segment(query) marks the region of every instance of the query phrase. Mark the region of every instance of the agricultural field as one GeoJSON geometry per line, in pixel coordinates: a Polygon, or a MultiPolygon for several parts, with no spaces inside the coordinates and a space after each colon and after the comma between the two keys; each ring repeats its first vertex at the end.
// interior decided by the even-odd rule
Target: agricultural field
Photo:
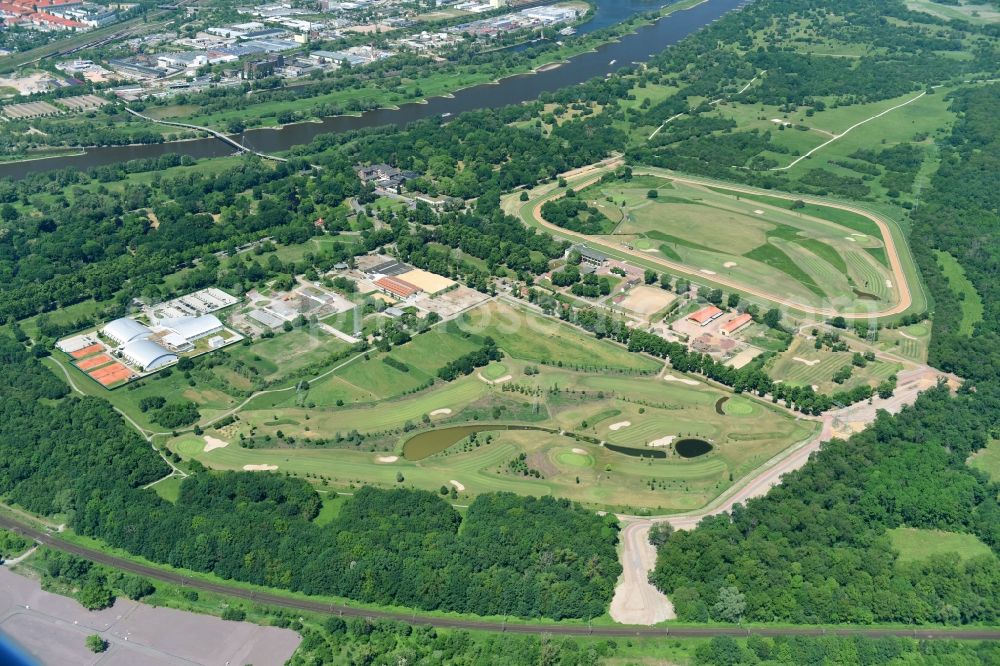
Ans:
{"type": "Polygon", "coordinates": [[[817,306],[837,301],[858,309],[868,305],[884,308],[898,302],[899,292],[885,258],[885,245],[875,224],[861,215],[815,206],[793,209],[719,187],[707,187],[694,183],[649,176],[596,185],[579,194],[618,223],[612,235],[599,238],[604,242],[635,248],[651,256],[694,267],[707,278],[717,275],[817,306]],[[650,190],[656,190],[657,198],[649,198],[650,190]]]}
{"type": "Polygon", "coordinates": [[[887,360],[878,359],[868,362],[864,368],[852,366],[853,351],[832,352],[828,347],[820,350],[815,349],[813,340],[797,335],[788,350],[769,363],[768,371],[771,376],[782,379],[787,384],[803,386],[815,386],[817,391],[828,393],[851,389],[862,384],[873,386],[897,373],[903,369],[903,364],[887,360]],[[851,378],[840,384],[833,381],[834,375],[845,366],[851,366],[852,370],[851,378]]]}
{"type": "Polygon", "coordinates": [[[688,377],[662,373],[658,361],[629,353],[610,342],[597,340],[558,322],[541,337],[543,324],[536,315],[491,301],[461,325],[439,327],[390,352],[393,359],[412,368],[404,374],[374,355],[354,362],[315,383],[305,393],[289,392],[260,396],[239,413],[239,422],[201,435],[185,434],[168,442],[168,448],[217,469],[282,471],[306,477],[326,490],[347,491],[361,484],[406,485],[434,490],[444,487],[466,500],[479,493],[503,490],[532,495],[556,494],[599,507],[634,510],[684,511],[701,507],[757,467],[817,431],[818,423],[796,418],[776,406],[729,393],[688,377]],[[485,334],[495,338],[506,357],[454,381],[414,390],[399,375],[429,376],[428,349],[445,350],[435,363],[467,353],[485,334]],[[403,446],[413,435],[462,424],[532,425],[544,430],[485,430],[472,439],[464,438],[423,459],[406,459],[403,446]],[[709,453],[686,459],[673,450],[674,440],[696,438],[711,444],[709,453]],[[543,364],[551,350],[547,345],[530,344],[534,339],[551,340],[569,359],[590,359],[590,363],[543,364]],[[473,321],[488,321],[473,333],[463,329],[473,321]],[[337,406],[336,395],[356,398],[337,406]],[[614,450],[602,444],[621,447],[640,456],[614,450]],[[525,319],[517,328],[510,322],[525,319]]]}

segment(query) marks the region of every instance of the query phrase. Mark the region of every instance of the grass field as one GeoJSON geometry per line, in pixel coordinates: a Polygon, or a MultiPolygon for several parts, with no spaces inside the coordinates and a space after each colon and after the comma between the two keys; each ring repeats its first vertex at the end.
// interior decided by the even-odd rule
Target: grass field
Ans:
{"type": "Polygon", "coordinates": [[[793,201],[773,197],[738,194],[720,187],[705,187],[647,176],[636,182],[615,182],[592,187],[581,193],[596,205],[615,206],[622,220],[607,241],[632,244],[641,249],[656,247],[661,255],[779,293],[790,293],[803,302],[816,303],[854,293],[855,289],[874,295],[883,306],[897,297],[891,286],[891,272],[868,250],[884,250],[875,224],[865,216],[812,204],[791,210],[793,201]],[[671,184],[670,190],[654,199],[647,198],[647,190],[671,184]]]}
{"type": "Polygon", "coordinates": [[[994,556],[989,547],[974,535],[935,530],[899,527],[888,531],[892,545],[899,553],[899,561],[904,562],[916,561],[937,555],[947,555],[965,560],[981,556],[994,556]]]}
{"type": "Polygon", "coordinates": [[[937,262],[949,284],[950,288],[956,295],[960,302],[962,317],[959,332],[964,335],[971,335],[975,324],[982,320],[984,309],[982,299],[975,287],[967,277],[962,267],[954,257],[946,252],[936,251],[937,262]]]}
{"type": "Polygon", "coordinates": [[[631,353],[617,346],[596,339],[560,322],[542,318],[526,309],[492,301],[464,315],[461,322],[461,328],[479,335],[492,337],[500,348],[515,358],[535,363],[554,364],[560,363],[565,366],[595,369],[610,369],[619,371],[648,373],[657,371],[662,365],[651,359],[631,353]]]}
{"type": "Polygon", "coordinates": [[[995,482],[1000,482],[1000,440],[994,439],[990,441],[987,447],[978,451],[971,456],[967,462],[970,466],[985,472],[995,482]]]}
{"type": "MultiPolygon", "coordinates": [[[[703,506],[733,482],[815,430],[814,423],[796,420],[776,407],[744,398],[733,398],[733,408],[720,415],[714,407],[727,393],[704,384],[691,385],[665,382],[656,375],[626,375],[542,365],[536,375],[524,371],[535,362],[510,356],[483,371],[513,375],[504,385],[489,386],[473,374],[414,393],[358,406],[251,406],[240,413],[240,423],[212,437],[224,437],[230,445],[205,452],[205,439],[185,434],[168,445],[186,458],[195,458],[216,469],[243,469],[247,465],[265,465],[310,478],[324,477],[324,490],[348,490],[361,484],[395,486],[397,472],[404,477],[403,484],[433,490],[459,482],[464,500],[483,492],[503,490],[533,495],[558,494],[598,507],[682,511],[703,506]],[[669,438],[696,434],[711,440],[716,448],[704,457],[684,460],[673,454],[662,460],[626,456],[585,441],[539,431],[496,431],[488,444],[463,450],[462,444],[414,463],[399,457],[402,443],[416,432],[403,429],[427,423],[434,426],[496,420],[503,423],[530,422],[621,445],[639,447],[669,438]],[[302,448],[304,440],[345,435],[353,429],[368,436],[360,444],[302,448]],[[526,476],[509,466],[524,451],[528,468],[539,471],[541,478],[526,476]],[[258,448],[240,448],[239,432],[256,438],[258,448]],[[296,447],[279,446],[278,431],[297,440],[296,447]],[[626,420],[630,426],[610,429],[626,420]]],[[[612,358],[618,350],[610,343],[589,339],[593,354],[612,358]]],[[[385,366],[374,359],[353,367],[385,366]]]]}
{"type": "Polygon", "coordinates": [[[769,374],[791,385],[806,386],[816,386],[818,391],[828,393],[851,389],[862,384],[874,386],[903,369],[902,364],[881,360],[870,361],[865,368],[853,367],[852,377],[842,384],[837,384],[831,380],[841,367],[851,364],[853,352],[832,352],[827,348],[816,350],[812,340],[797,336],[787,351],[778,356],[768,366],[769,374]]]}

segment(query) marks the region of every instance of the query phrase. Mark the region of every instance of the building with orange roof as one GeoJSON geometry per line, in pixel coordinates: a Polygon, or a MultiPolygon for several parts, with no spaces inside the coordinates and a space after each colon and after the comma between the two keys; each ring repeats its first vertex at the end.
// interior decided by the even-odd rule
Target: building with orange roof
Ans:
{"type": "Polygon", "coordinates": [[[713,305],[709,305],[694,313],[688,317],[688,320],[698,324],[704,326],[713,321],[722,315],[723,311],[719,308],[713,305]]]}
{"type": "Polygon", "coordinates": [[[751,323],[752,319],[751,315],[744,313],[738,315],[721,326],[719,331],[726,336],[731,336],[751,323]]]}
{"type": "Polygon", "coordinates": [[[404,299],[414,295],[421,291],[417,286],[398,278],[390,276],[384,276],[374,281],[374,283],[379,289],[388,294],[397,298],[404,299]]]}

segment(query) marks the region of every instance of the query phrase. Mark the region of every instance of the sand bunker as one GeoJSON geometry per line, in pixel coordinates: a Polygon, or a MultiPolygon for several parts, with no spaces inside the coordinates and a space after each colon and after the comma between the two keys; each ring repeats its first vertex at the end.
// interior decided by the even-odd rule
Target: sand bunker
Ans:
{"type": "Polygon", "coordinates": [[[755,214],[760,215],[764,214],[764,211],[759,209],[755,209],[754,212],[755,214]]]}
{"type": "Polygon", "coordinates": [[[845,239],[851,242],[856,242],[856,240],[854,237],[850,236],[844,238],[847,238],[845,239]]]}
{"type": "Polygon", "coordinates": [[[278,469],[278,465],[264,464],[248,464],[243,466],[243,471],[274,471],[278,469]]]}
{"type": "Polygon", "coordinates": [[[723,264],[724,268],[729,268],[736,267],[738,264],[732,261],[728,261],[723,264]]]}
{"type": "Polygon", "coordinates": [[[668,436],[662,437],[653,441],[649,442],[648,446],[653,447],[660,447],[669,446],[677,436],[668,436]]]}
{"type": "Polygon", "coordinates": [[[392,455],[388,456],[378,456],[376,459],[377,462],[382,463],[394,463],[399,459],[398,456],[392,455]]]}
{"type": "Polygon", "coordinates": [[[631,421],[621,421],[623,422],[618,422],[610,425],[609,428],[612,431],[616,431],[631,425],[631,421]]]}
{"type": "Polygon", "coordinates": [[[713,275],[717,274],[715,272],[708,269],[700,269],[700,272],[709,275],[713,275]]]}
{"type": "Polygon", "coordinates": [[[430,412],[429,415],[431,416],[446,415],[450,415],[453,411],[449,408],[440,408],[442,409],[437,409],[430,412]]]}
{"type": "Polygon", "coordinates": [[[204,440],[206,443],[204,448],[204,452],[208,452],[219,448],[223,448],[228,446],[228,442],[222,440],[211,436],[204,436],[204,440]]]}
{"type": "Polygon", "coordinates": [[[680,382],[689,385],[696,385],[699,383],[696,381],[691,379],[678,377],[669,374],[665,374],[663,378],[664,381],[673,382],[680,382]]]}
{"type": "Polygon", "coordinates": [[[574,448],[573,447],[572,452],[579,455],[588,455],[587,451],[581,448],[574,448]]]}
{"type": "Polygon", "coordinates": [[[886,287],[891,289],[892,288],[892,284],[891,280],[887,279],[885,281],[886,287]]]}
{"type": "Polygon", "coordinates": [[[792,360],[799,362],[808,366],[812,366],[820,363],[820,360],[807,360],[797,356],[795,356],[792,360]]]}
{"type": "Polygon", "coordinates": [[[463,484],[456,480],[450,480],[450,483],[454,486],[457,491],[463,491],[465,490],[465,486],[463,484]]]}
{"type": "Polygon", "coordinates": [[[488,384],[494,385],[503,383],[512,379],[512,375],[508,374],[498,378],[495,380],[490,380],[480,373],[477,373],[477,376],[484,382],[488,384]]]}
{"type": "Polygon", "coordinates": [[[856,232],[851,234],[852,236],[860,238],[867,238],[867,235],[862,233],[858,233],[856,232]]]}

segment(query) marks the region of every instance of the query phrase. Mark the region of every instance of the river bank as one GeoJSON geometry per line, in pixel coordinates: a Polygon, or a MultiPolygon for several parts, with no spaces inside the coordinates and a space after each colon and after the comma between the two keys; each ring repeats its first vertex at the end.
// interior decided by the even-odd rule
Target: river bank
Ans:
{"type": "MultiPolygon", "coordinates": [[[[401,104],[392,109],[374,109],[358,115],[344,115],[325,118],[320,122],[303,122],[286,125],[278,131],[273,128],[247,130],[233,137],[240,143],[256,151],[270,154],[283,152],[297,145],[307,144],[318,135],[326,133],[341,133],[385,125],[401,126],[423,119],[487,108],[495,108],[536,99],[539,95],[612,73],[634,62],[642,62],[733,10],[747,4],[748,0],[702,0],[691,6],[672,5],[670,13],[625,35],[567,59],[558,67],[513,75],[494,82],[474,84],[417,102],[401,104]]],[[[232,154],[232,148],[213,137],[177,143],[145,144],[138,146],[117,146],[88,149],[84,155],[38,160],[33,162],[0,164],[0,177],[17,179],[31,173],[67,168],[84,169],[136,159],[156,158],[169,153],[182,153],[197,158],[219,157],[232,154]]]]}

